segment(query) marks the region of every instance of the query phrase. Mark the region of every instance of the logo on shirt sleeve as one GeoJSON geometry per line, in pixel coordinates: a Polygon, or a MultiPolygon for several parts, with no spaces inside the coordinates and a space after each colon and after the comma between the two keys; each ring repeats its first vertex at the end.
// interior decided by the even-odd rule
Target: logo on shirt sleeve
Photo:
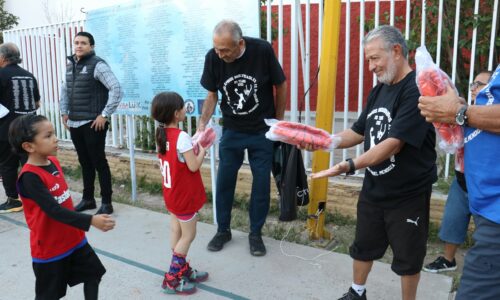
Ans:
{"type": "Polygon", "coordinates": [[[66,189],[62,194],[58,196],[54,196],[55,200],[60,204],[64,203],[65,201],[71,197],[69,190],[66,189]]]}

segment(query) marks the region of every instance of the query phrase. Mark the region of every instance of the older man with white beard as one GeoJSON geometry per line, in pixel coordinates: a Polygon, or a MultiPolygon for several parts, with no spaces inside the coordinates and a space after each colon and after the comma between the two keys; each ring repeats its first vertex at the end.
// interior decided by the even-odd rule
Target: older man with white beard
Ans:
{"type": "MultiPolygon", "coordinates": [[[[408,300],[415,299],[421,270],[426,252],[426,244],[428,236],[429,208],[432,185],[437,179],[436,169],[435,132],[431,124],[425,122],[417,107],[419,94],[416,84],[415,75],[407,60],[408,49],[401,32],[396,28],[389,26],[381,26],[369,32],[365,37],[363,42],[365,54],[370,70],[377,76],[379,83],[369,93],[366,106],[358,119],[351,128],[338,134],[341,138],[340,148],[348,148],[364,142],[365,152],[358,157],[342,161],[331,168],[311,175],[313,179],[345,173],[350,176],[358,169],[365,169],[365,176],[357,207],[357,222],[355,238],[350,248],[350,254],[353,259],[353,282],[347,293],[339,299],[366,299],[366,290],[365,285],[374,260],[382,258],[388,246],[394,251],[392,270],[401,277],[402,299],[408,300]]],[[[311,146],[306,144],[305,149],[312,150],[311,146]]]]}

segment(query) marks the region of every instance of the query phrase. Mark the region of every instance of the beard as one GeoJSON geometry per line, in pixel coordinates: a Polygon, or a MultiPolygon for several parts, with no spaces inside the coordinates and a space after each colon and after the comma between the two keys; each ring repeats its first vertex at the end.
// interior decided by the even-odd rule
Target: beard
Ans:
{"type": "Polygon", "coordinates": [[[390,85],[394,80],[396,76],[397,72],[397,68],[392,58],[390,58],[387,64],[387,66],[386,71],[380,76],[381,77],[377,76],[378,81],[382,83],[390,85]]]}

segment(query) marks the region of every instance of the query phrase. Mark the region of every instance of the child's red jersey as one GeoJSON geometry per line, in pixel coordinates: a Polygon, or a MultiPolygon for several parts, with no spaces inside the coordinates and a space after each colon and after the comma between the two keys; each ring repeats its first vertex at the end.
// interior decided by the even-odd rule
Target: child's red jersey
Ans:
{"type": "Polygon", "coordinates": [[[186,163],[179,161],[177,151],[177,144],[179,135],[182,131],[176,128],[165,128],[167,139],[166,153],[163,155],[159,153],[158,156],[160,160],[160,167],[163,178],[163,193],[166,206],[169,211],[176,215],[181,215],[195,213],[202,207],[206,200],[206,196],[199,169],[195,172],[190,171],[186,163]]]}
{"type": "MultiPolygon", "coordinates": [[[[53,219],[46,214],[34,200],[24,197],[20,195],[23,204],[26,221],[30,230],[30,235],[31,253],[33,258],[39,260],[45,260],[56,257],[67,252],[81,243],[85,238],[84,231],[60,222],[53,219]]],[[[20,178],[24,173],[29,172],[33,173],[39,176],[49,192],[60,205],[70,210],[74,210],[71,196],[60,165],[58,161],[55,157],[49,157],[49,159],[56,167],[60,174],[55,175],[51,174],[40,167],[29,164],[24,165],[19,175],[20,178]]]]}

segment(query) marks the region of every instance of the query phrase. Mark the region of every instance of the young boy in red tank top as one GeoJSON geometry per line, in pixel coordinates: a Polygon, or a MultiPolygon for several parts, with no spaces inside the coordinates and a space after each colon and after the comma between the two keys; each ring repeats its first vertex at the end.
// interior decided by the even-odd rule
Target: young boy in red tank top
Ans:
{"type": "Polygon", "coordinates": [[[9,129],[9,141],[14,151],[20,154],[27,154],[28,158],[19,175],[17,183],[18,192],[23,203],[26,221],[30,231],[30,241],[34,272],[36,279],[35,289],[36,299],[59,299],[65,296],[67,285],[72,286],[84,282],[84,295],[86,300],[98,299],[98,286],[102,276],[106,271],[96,254],[87,241],[84,231],[88,231],[91,225],[103,231],[112,230],[116,222],[108,215],[91,215],[75,212],[70,193],[59,162],[55,157],[58,147],[53,125],[44,116],[34,115],[25,115],[14,120],[9,129]]]}

